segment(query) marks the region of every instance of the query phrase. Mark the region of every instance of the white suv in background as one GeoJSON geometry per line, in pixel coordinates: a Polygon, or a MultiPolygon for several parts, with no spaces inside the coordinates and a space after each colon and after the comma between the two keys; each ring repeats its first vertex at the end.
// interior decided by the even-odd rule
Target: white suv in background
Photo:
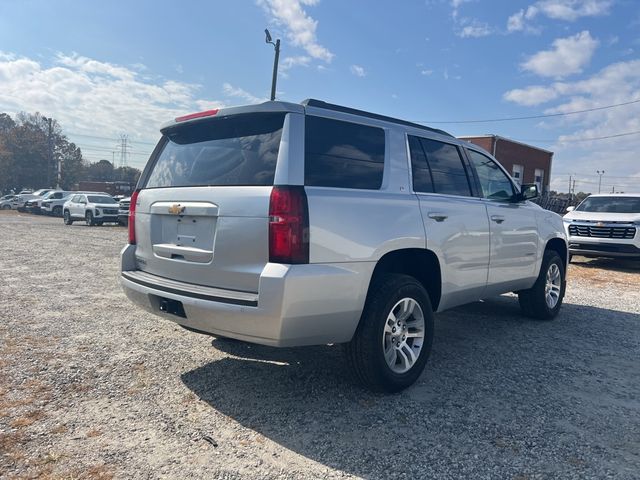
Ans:
{"type": "Polygon", "coordinates": [[[101,225],[105,222],[118,222],[118,202],[112,197],[105,193],[79,193],[74,195],[64,203],[63,210],[64,224],[70,225],[77,220],[84,220],[88,226],[101,225]]]}
{"type": "Polygon", "coordinates": [[[434,335],[434,313],[507,292],[518,292],[522,312],[537,319],[553,319],[559,312],[564,294],[567,245],[561,217],[527,200],[538,195],[536,185],[516,186],[506,171],[484,150],[442,131],[409,122],[310,99],[302,104],[279,102],[209,111],[178,118],[161,129],[163,136],[140,179],[130,203],[129,244],[122,250],[121,281],[128,297],[136,303],[191,330],[277,347],[345,343],[350,364],[361,382],[375,390],[398,391],[414,383],[426,365],[434,335]]]}
{"type": "Polygon", "coordinates": [[[569,207],[568,212],[563,219],[569,241],[569,254],[590,257],[631,258],[640,258],[640,194],[599,194],[589,196],[575,208],[569,207]]]}

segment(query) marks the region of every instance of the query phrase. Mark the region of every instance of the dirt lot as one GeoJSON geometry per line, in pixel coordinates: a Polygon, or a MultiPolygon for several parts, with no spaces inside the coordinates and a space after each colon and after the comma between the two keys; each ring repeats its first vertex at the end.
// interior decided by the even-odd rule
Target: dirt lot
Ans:
{"type": "Polygon", "coordinates": [[[61,220],[1,212],[0,227],[0,478],[317,478],[352,477],[381,478],[639,478],[640,451],[640,264],[579,260],[570,267],[568,292],[561,315],[555,322],[538,322],[520,317],[516,297],[506,296],[438,314],[436,338],[430,363],[417,385],[398,396],[373,395],[354,385],[344,368],[339,346],[278,350],[193,334],[135,308],[125,298],[118,284],[118,253],[126,238],[126,230],[117,226],[87,227],[80,223],[66,228],[61,220]]]}

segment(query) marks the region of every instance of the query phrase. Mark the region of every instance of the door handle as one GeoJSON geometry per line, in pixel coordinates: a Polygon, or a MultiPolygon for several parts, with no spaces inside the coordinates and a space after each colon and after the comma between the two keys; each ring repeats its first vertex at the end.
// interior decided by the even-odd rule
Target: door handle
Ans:
{"type": "Polygon", "coordinates": [[[505,217],[500,215],[492,215],[491,218],[491,220],[499,224],[500,224],[505,221],[505,217]]]}
{"type": "Polygon", "coordinates": [[[441,222],[447,219],[449,217],[446,215],[441,213],[437,213],[433,212],[428,214],[428,217],[435,220],[437,222],[441,222]]]}

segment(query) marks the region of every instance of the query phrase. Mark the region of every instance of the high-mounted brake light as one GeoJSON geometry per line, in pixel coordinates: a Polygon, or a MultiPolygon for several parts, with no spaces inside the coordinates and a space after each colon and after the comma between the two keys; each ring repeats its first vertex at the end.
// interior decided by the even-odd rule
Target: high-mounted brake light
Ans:
{"type": "Polygon", "coordinates": [[[269,261],[274,263],[301,264],[309,262],[309,219],[306,193],[303,186],[274,186],[270,195],[269,218],[269,261]]]}
{"type": "Polygon", "coordinates": [[[198,118],[217,115],[216,114],[218,113],[219,109],[211,109],[213,110],[209,110],[190,114],[174,118],[176,122],[180,122],[198,118]]]}
{"type": "Polygon", "coordinates": [[[136,205],[138,197],[140,190],[135,190],[130,199],[129,213],[128,218],[128,240],[129,244],[134,245],[136,244],[135,223],[135,219],[136,205]]]}

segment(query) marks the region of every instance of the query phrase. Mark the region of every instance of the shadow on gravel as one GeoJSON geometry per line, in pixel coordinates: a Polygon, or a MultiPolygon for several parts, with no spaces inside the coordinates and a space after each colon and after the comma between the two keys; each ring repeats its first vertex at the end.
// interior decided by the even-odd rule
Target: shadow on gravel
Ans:
{"type": "Polygon", "coordinates": [[[640,405],[636,395],[640,382],[635,363],[639,349],[640,315],[569,304],[565,305],[557,321],[541,322],[521,317],[516,298],[505,296],[451,310],[437,316],[434,348],[427,369],[415,386],[398,395],[372,394],[351,382],[340,346],[277,349],[214,338],[212,345],[230,356],[181,375],[184,384],[216,410],[291,450],[318,463],[366,478],[450,476],[503,478],[521,476],[601,476],[606,472],[621,474],[637,471],[640,461],[637,453],[640,405]]]}
{"type": "Polygon", "coordinates": [[[593,269],[599,269],[623,272],[626,273],[640,273],[640,259],[637,260],[633,259],[620,259],[598,258],[591,259],[579,256],[575,256],[572,261],[572,265],[593,269]]]}

